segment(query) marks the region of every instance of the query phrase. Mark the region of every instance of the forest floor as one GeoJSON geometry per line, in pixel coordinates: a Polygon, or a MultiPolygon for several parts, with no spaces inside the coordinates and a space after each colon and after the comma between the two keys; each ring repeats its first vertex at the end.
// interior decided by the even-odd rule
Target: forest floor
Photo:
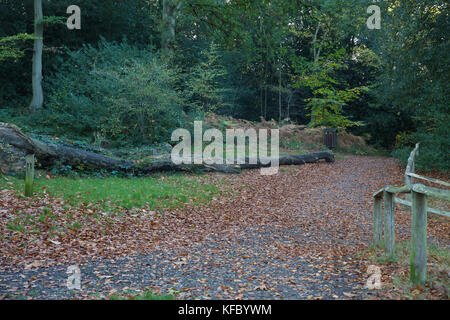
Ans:
{"type": "MultiPolygon", "coordinates": [[[[71,205],[46,193],[37,195],[31,200],[18,196],[14,190],[0,190],[0,299],[86,299],[135,298],[144,293],[167,294],[180,299],[386,299],[411,298],[448,299],[448,284],[436,280],[440,276],[449,279],[448,256],[450,223],[444,219],[432,217],[428,220],[429,243],[438,249],[428,258],[433,277],[425,288],[400,286],[409,266],[401,259],[394,263],[386,263],[369,249],[372,236],[372,193],[386,185],[402,185],[404,171],[393,158],[344,155],[334,163],[320,163],[280,168],[279,175],[261,176],[259,170],[249,170],[237,175],[205,174],[198,177],[222,190],[206,202],[186,203],[173,208],[154,211],[147,208],[125,210],[118,213],[104,212],[102,207],[85,204],[71,205]],[[383,290],[370,290],[363,288],[369,276],[366,271],[369,264],[381,267],[383,290]],[[76,264],[81,268],[81,290],[67,290],[67,267],[76,264]],[[81,222],[59,234],[58,227],[66,220],[81,222]],[[17,222],[18,212],[23,212],[21,224],[17,222]]],[[[409,239],[410,211],[397,206],[396,217],[398,243],[409,239]]]]}

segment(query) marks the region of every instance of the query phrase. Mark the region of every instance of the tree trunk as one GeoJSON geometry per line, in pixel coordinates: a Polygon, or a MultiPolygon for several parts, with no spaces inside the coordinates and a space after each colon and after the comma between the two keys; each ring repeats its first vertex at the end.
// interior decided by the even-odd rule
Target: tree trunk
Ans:
{"type": "Polygon", "coordinates": [[[264,100],[265,98],[264,103],[264,120],[268,119],[267,118],[267,84],[265,84],[265,96],[264,100]]]}
{"type": "MultiPolygon", "coordinates": [[[[77,148],[54,143],[45,143],[27,136],[23,134],[17,126],[10,124],[0,122],[0,145],[6,145],[20,151],[23,154],[34,154],[36,158],[43,167],[49,167],[56,161],[73,166],[77,166],[81,164],[91,168],[133,172],[148,173],[156,171],[191,171],[197,169],[229,173],[238,173],[240,169],[252,169],[265,167],[269,167],[271,163],[265,164],[261,163],[260,159],[256,159],[256,164],[251,164],[250,158],[246,158],[245,164],[233,165],[215,164],[209,165],[204,163],[200,164],[184,164],[177,165],[172,162],[169,154],[167,158],[157,159],[153,159],[139,163],[133,160],[117,158],[94,152],[84,150],[77,148]]],[[[299,165],[307,163],[314,163],[320,160],[324,160],[328,162],[334,162],[334,153],[327,151],[301,155],[279,155],[279,165],[299,165]]],[[[2,150],[0,147],[0,169],[2,166],[2,160],[6,158],[1,156],[2,150]]]]}
{"type": "Polygon", "coordinates": [[[313,55],[314,63],[317,65],[320,54],[320,48],[317,48],[317,39],[320,28],[320,23],[321,25],[320,21],[317,26],[313,40],[313,55]]]}
{"type": "Polygon", "coordinates": [[[164,53],[170,54],[173,52],[173,48],[175,40],[176,14],[177,16],[178,11],[182,4],[182,0],[162,0],[162,22],[161,45],[162,49],[164,53]]]}
{"type": "Polygon", "coordinates": [[[260,91],[260,116],[262,117],[264,116],[263,107],[263,88],[261,84],[260,91]]]}
{"type": "Polygon", "coordinates": [[[292,89],[289,89],[287,103],[287,113],[286,117],[289,119],[290,119],[290,106],[293,95],[293,93],[292,89]]]}
{"type": "Polygon", "coordinates": [[[282,84],[281,71],[281,67],[280,65],[279,74],[279,90],[278,94],[279,106],[279,122],[281,126],[282,120],[282,100],[281,96],[282,84]]]}
{"type": "Polygon", "coordinates": [[[34,0],[34,35],[37,37],[34,41],[34,48],[32,64],[32,89],[33,95],[32,100],[30,104],[30,108],[32,112],[34,112],[42,108],[44,99],[43,95],[42,82],[42,63],[43,41],[43,23],[40,21],[43,19],[42,0],[34,0]]]}

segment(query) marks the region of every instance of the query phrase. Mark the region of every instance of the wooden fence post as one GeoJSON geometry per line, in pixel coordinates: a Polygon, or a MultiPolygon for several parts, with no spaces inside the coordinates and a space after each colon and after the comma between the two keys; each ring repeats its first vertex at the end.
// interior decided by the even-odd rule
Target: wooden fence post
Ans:
{"type": "Polygon", "coordinates": [[[35,158],[34,154],[28,154],[30,155],[26,155],[26,166],[25,187],[25,196],[30,197],[33,195],[33,188],[34,174],[35,158]]]}
{"type": "MultiPolygon", "coordinates": [[[[412,186],[413,182],[413,178],[408,175],[410,173],[414,173],[415,171],[415,158],[419,153],[419,144],[418,142],[415,146],[408,159],[406,168],[405,173],[405,184],[408,186],[412,186]]],[[[411,200],[411,194],[407,194],[405,199],[411,200]]]]}
{"type": "Polygon", "coordinates": [[[383,223],[382,206],[382,202],[381,197],[376,196],[378,197],[374,197],[374,217],[373,238],[373,245],[378,246],[382,243],[383,223]]]}
{"type": "Polygon", "coordinates": [[[394,194],[390,193],[391,192],[384,191],[383,195],[384,199],[384,232],[385,252],[386,256],[393,259],[395,252],[395,219],[394,194]]]}
{"type": "Polygon", "coordinates": [[[411,233],[411,244],[410,267],[410,279],[415,284],[424,285],[426,280],[427,249],[427,195],[418,192],[412,191],[412,210],[411,233]]]}

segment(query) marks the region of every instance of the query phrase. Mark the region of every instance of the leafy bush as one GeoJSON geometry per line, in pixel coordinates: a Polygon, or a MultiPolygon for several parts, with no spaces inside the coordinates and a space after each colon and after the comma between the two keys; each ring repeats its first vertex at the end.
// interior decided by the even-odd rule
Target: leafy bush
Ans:
{"type": "Polygon", "coordinates": [[[203,61],[201,61],[191,69],[187,81],[186,95],[188,96],[191,105],[195,111],[200,112],[216,111],[217,109],[229,107],[229,106],[224,100],[224,95],[228,90],[222,87],[221,83],[226,75],[227,74],[225,68],[220,64],[221,58],[218,47],[213,42],[208,49],[201,52],[203,61]]]}
{"type": "Polygon", "coordinates": [[[183,100],[182,95],[175,90],[177,74],[148,49],[139,49],[126,43],[112,43],[102,40],[97,48],[89,45],[78,51],[68,51],[68,59],[61,64],[59,71],[53,75],[49,81],[49,93],[45,117],[41,114],[35,116],[36,120],[60,135],[98,137],[99,133],[106,138],[121,142],[130,142],[137,144],[160,142],[168,139],[172,130],[181,125],[184,115],[182,110],[183,100]]]}
{"type": "MultiPolygon", "coordinates": [[[[450,146],[450,142],[448,138],[450,135],[450,129],[447,124],[442,123],[442,125],[432,131],[419,131],[409,136],[407,140],[418,142],[420,141],[419,154],[416,159],[416,163],[417,169],[425,171],[438,170],[445,173],[450,172],[450,158],[449,154],[450,146]]],[[[392,156],[399,158],[402,162],[406,163],[409,156],[413,148],[413,144],[401,144],[392,152],[392,156]]]]}
{"type": "Polygon", "coordinates": [[[327,59],[321,59],[313,63],[306,63],[300,58],[296,63],[297,71],[301,70],[295,78],[296,80],[295,87],[300,88],[304,87],[310,89],[312,97],[305,99],[307,109],[311,111],[311,121],[309,125],[312,127],[325,126],[341,128],[348,128],[354,126],[361,126],[364,124],[359,121],[352,121],[344,112],[343,107],[354,100],[358,100],[362,92],[368,91],[367,87],[361,86],[360,87],[348,88],[348,84],[344,83],[337,78],[338,71],[346,68],[342,61],[343,51],[341,50],[329,56],[327,59]],[[342,89],[342,85],[345,85],[345,89],[342,89]]]}

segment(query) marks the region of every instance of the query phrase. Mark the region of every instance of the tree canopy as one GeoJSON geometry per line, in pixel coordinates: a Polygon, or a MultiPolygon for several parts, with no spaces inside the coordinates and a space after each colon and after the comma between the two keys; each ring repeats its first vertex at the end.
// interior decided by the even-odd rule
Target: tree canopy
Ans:
{"type": "Polygon", "coordinates": [[[82,30],[69,30],[62,21],[68,17],[66,10],[72,0],[43,0],[42,5],[45,25],[43,39],[43,74],[44,100],[42,109],[30,114],[29,101],[33,95],[31,83],[33,44],[35,39],[34,0],[1,0],[0,5],[0,119],[20,121],[42,132],[81,136],[91,136],[100,132],[112,139],[127,140],[133,130],[131,143],[144,143],[164,140],[170,130],[186,120],[208,112],[214,112],[250,120],[275,119],[280,122],[290,121],[311,126],[328,126],[346,128],[356,134],[363,135],[376,147],[391,151],[400,158],[405,157],[407,150],[417,142],[422,142],[422,158],[433,167],[448,171],[449,129],[449,15],[448,2],[439,0],[384,1],[378,2],[356,0],[225,0],[100,0],[96,1],[78,0],[76,4],[81,8],[82,30]],[[366,24],[368,17],[367,8],[374,4],[381,8],[381,29],[369,29],[366,24]]]}

